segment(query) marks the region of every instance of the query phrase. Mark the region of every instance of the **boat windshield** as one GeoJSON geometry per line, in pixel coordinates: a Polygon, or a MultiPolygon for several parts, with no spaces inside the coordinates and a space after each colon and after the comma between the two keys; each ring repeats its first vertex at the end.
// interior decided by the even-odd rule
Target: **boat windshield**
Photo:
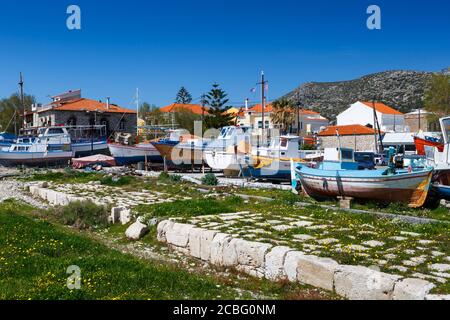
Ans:
{"type": "Polygon", "coordinates": [[[446,143],[449,143],[450,141],[450,118],[447,118],[442,120],[442,128],[444,136],[446,143]]]}

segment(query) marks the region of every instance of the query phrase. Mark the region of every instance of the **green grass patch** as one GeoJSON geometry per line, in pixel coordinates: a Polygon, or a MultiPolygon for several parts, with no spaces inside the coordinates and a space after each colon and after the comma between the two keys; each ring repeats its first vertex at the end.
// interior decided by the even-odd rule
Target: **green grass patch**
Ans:
{"type": "Polygon", "coordinates": [[[86,183],[92,181],[97,181],[101,180],[104,176],[103,174],[95,172],[87,172],[69,169],[66,169],[61,171],[54,171],[38,172],[34,173],[29,176],[22,178],[22,180],[29,181],[45,181],[57,183],[86,183]]]}
{"type": "Polygon", "coordinates": [[[223,200],[219,200],[212,198],[207,198],[187,200],[179,200],[171,202],[149,205],[145,204],[138,205],[134,209],[137,213],[142,214],[146,217],[146,219],[154,217],[188,217],[204,215],[208,215],[226,213],[230,213],[242,210],[243,200],[239,197],[231,196],[233,197],[227,197],[223,200]]]}
{"type": "Polygon", "coordinates": [[[219,297],[232,300],[238,296],[233,290],[219,286],[217,281],[209,277],[196,275],[170,266],[152,264],[128,255],[112,250],[81,235],[74,235],[47,222],[17,214],[16,211],[30,212],[32,208],[18,205],[15,201],[0,205],[0,299],[162,299],[213,299],[219,297]],[[81,271],[81,290],[71,290],[67,288],[67,267],[77,265],[81,271]]]}
{"type": "Polygon", "coordinates": [[[63,224],[72,226],[78,229],[89,229],[93,228],[106,227],[108,223],[109,208],[103,206],[99,206],[89,200],[90,201],[78,201],[69,203],[67,206],[57,207],[51,210],[51,212],[59,222],[63,223],[63,224]]]}

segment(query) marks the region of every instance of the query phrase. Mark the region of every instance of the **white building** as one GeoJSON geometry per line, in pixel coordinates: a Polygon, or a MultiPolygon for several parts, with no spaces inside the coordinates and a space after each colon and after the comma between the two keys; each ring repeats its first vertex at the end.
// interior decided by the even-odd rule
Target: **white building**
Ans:
{"type": "Polygon", "coordinates": [[[405,124],[405,118],[404,114],[382,103],[362,102],[358,101],[337,116],[337,126],[354,125],[358,124],[364,126],[369,126],[374,127],[374,113],[373,108],[375,104],[376,113],[381,131],[388,132],[402,132],[409,131],[409,129],[405,124]]]}

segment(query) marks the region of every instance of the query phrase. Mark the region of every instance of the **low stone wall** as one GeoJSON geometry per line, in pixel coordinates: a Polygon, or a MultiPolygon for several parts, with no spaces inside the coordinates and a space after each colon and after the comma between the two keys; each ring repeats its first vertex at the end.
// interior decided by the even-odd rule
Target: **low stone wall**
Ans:
{"type": "Polygon", "coordinates": [[[85,200],[83,198],[70,195],[43,187],[37,186],[29,186],[29,191],[34,197],[38,197],[52,205],[59,206],[63,206],[67,205],[72,202],[81,201],[85,200]]]}
{"type": "Polygon", "coordinates": [[[450,296],[429,294],[430,290],[434,288],[434,284],[424,280],[412,278],[404,278],[400,276],[384,273],[367,267],[359,266],[341,265],[332,259],[319,257],[312,255],[283,246],[273,246],[269,244],[234,238],[228,234],[196,227],[188,224],[183,224],[170,220],[164,220],[157,225],[157,239],[167,244],[172,248],[182,253],[208,262],[216,266],[231,267],[254,276],[275,281],[284,280],[306,284],[334,292],[348,299],[369,300],[449,300],[450,296]]]}

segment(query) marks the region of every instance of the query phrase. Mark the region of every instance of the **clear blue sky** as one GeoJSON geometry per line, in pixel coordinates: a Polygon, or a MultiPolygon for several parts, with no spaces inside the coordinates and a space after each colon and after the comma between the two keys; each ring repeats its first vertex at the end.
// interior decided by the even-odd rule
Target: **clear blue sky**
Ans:
{"type": "Polygon", "coordinates": [[[450,66],[450,2],[445,0],[411,1],[404,0],[386,1],[346,0],[284,1],[223,0],[157,1],[131,0],[124,1],[86,0],[63,1],[59,0],[13,1],[0,0],[0,98],[17,91],[18,73],[23,71],[26,83],[26,92],[36,95],[39,102],[48,102],[47,96],[71,89],[81,88],[85,97],[104,100],[106,96],[124,107],[131,107],[136,86],[140,88],[142,100],[161,106],[172,103],[179,86],[185,85],[195,98],[208,90],[213,82],[218,82],[229,94],[231,102],[238,103],[247,98],[258,99],[250,90],[258,80],[260,70],[263,68],[270,83],[269,99],[279,97],[305,82],[347,80],[369,73],[393,69],[406,69],[434,71],[450,66]],[[66,8],[71,4],[80,5],[82,13],[82,30],[70,32],[66,27],[66,8]],[[366,9],[371,4],[380,5],[382,12],[382,31],[369,31],[366,27],[366,9]]]}

